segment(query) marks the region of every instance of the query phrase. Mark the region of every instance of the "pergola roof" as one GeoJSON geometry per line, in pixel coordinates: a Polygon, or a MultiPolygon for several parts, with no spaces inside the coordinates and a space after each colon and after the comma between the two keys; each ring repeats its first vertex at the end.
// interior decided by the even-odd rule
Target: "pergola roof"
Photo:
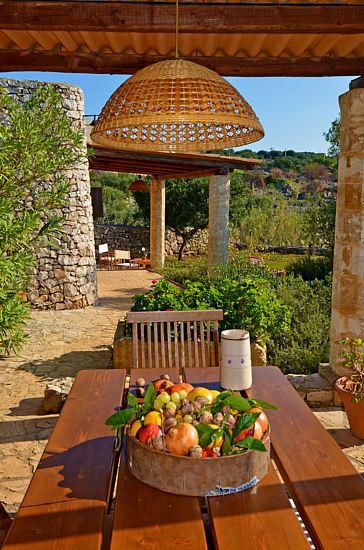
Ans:
{"type": "Polygon", "coordinates": [[[150,175],[158,179],[170,179],[189,178],[205,176],[217,174],[225,174],[229,171],[231,172],[236,169],[247,170],[251,170],[259,166],[261,161],[254,159],[247,159],[239,157],[233,157],[218,155],[187,153],[177,153],[141,152],[111,149],[94,143],[89,143],[89,148],[92,148],[93,154],[89,161],[90,168],[96,170],[110,171],[150,175]]]}
{"type": "MultiPolygon", "coordinates": [[[[182,57],[206,65],[223,75],[275,76],[353,75],[362,74],[364,65],[364,6],[361,0],[310,0],[303,4],[296,0],[285,1],[247,0],[240,2],[233,0],[180,0],[180,52],[182,57]]],[[[119,1],[101,0],[97,1],[77,0],[29,1],[11,0],[0,4],[0,65],[3,71],[24,70],[129,74],[151,63],[172,58],[174,53],[175,0],[139,0],[119,1]]]]}

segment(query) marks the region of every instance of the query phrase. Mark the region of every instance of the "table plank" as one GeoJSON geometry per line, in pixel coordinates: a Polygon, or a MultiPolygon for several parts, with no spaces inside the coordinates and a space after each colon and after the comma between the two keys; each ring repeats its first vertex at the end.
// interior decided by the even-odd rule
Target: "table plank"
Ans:
{"type": "Polygon", "coordinates": [[[253,396],[273,402],[279,407],[279,411],[267,411],[271,427],[271,439],[278,467],[296,503],[298,509],[317,547],[331,550],[363,548],[364,544],[364,481],[330,435],[323,427],[306,404],[300,397],[278,368],[274,367],[254,367],[253,372],[253,396]]]}
{"type": "Polygon", "coordinates": [[[209,514],[212,527],[215,545],[220,550],[240,550],[245,547],[251,550],[275,550],[279,549],[306,550],[310,547],[306,537],[290,504],[283,487],[271,462],[269,473],[255,488],[232,495],[220,497],[212,497],[208,499],[209,514]]]}
{"type": "Polygon", "coordinates": [[[1,550],[100,550],[102,541],[102,534],[105,511],[105,505],[97,501],[70,501],[51,504],[21,507],[4,544],[1,550]]]}
{"type": "Polygon", "coordinates": [[[120,469],[115,504],[114,522],[111,546],[111,550],[117,550],[126,549],[131,550],[143,547],[153,548],[153,550],[169,550],[176,547],[190,549],[203,550],[207,548],[202,518],[198,498],[173,495],[159,491],[137,480],[129,471],[123,459],[120,469]]]}
{"type": "Polygon", "coordinates": [[[74,384],[43,454],[22,503],[22,506],[36,505],[59,502],[66,499],[89,499],[106,500],[109,487],[114,457],[115,434],[105,423],[105,419],[113,412],[114,406],[121,405],[126,374],[125,370],[119,369],[82,371],[78,373],[74,384]]]}
{"type": "Polygon", "coordinates": [[[147,384],[159,378],[160,375],[164,374],[168,374],[171,380],[176,383],[179,382],[179,372],[178,368],[164,368],[166,369],[158,368],[138,368],[136,369],[132,368],[130,372],[131,379],[130,382],[131,385],[135,385],[136,380],[140,377],[144,378],[147,384]]]}
{"type": "Polygon", "coordinates": [[[112,413],[114,406],[122,404],[126,370],[92,370],[79,372],[35,473],[33,477],[18,513],[11,527],[3,549],[9,550],[59,550],[63,549],[72,550],[99,550],[101,546],[104,521],[108,503],[114,464],[115,434],[105,423],[106,417],[112,413]]]}
{"type": "MultiPolygon", "coordinates": [[[[242,492],[238,494],[221,497],[213,497],[208,499],[209,514],[216,548],[223,550],[241,550],[241,548],[257,549],[267,549],[288,548],[307,549],[309,545],[276,472],[271,464],[269,472],[259,485],[251,490],[242,492]]],[[[219,368],[187,368],[184,372],[186,381],[195,385],[207,385],[218,389],[219,368]]]]}
{"type": "Polygon", "coordinates": [[[192,368],[188,367],[184,369],[184,375],[185,381],[190,383],[194,385],[212,383],[219,381],[219,375],[220,371],[219,367],[192,368]]]}

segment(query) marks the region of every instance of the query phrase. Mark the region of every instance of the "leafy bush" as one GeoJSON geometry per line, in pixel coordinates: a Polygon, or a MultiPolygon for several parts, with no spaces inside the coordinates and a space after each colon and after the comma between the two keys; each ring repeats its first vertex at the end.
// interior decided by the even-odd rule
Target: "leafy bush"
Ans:
{"type": "Polygon", "coordinates": [[[0,354],[18,350],[25,341],[24,325],[29,315],[29,306],[22,298],[21,293],[25,291],[28,280],[27,272],[35,265],[35,253],[40,247],[56,245],[54,238],[61,226],[62,221],[61,210],[68,187],[66,171],[83,158],[80,152],[83,139],[81,133],[72,129],[62,105],[62,97],[50,86],[40,85],[30,100],[19,104],[4,91],[0,89],[0,354]]]}
{"type": "Polygon", "coordinates": [[[165,267],[161,270],[161,274],[167,278],[172,280],[179,284],[183,285],[187,280],[192,282],[196,281],[205,280],[208,275],[208,265],[207,256],[196,256],[198,257],[186,258],[182,261],[180,261],[175,258],[168,258],[166,262],[165,267]]]}
{"type": "Polygon", "coordinates": [[[331,276],[323,280],[305,281],[301,278],[292,276],[281,277],[276,286],[277,297],[289,310],[291,314],[291,322],[289,331],[282,333],[275,333],[268,343],[268,354],[269,362],[276,365],[284,372],[309,373],[317,371],[319,362],[327,362],[329,355],[329,341],[331,306],[331,276]]]}
{"type": "Polygon", "coordinates": [[[291,274],[295,276],[301,276],[304,281],[312,281],[316,279],[321,280],[325,279],[332,271],[332,262],[331,258],[321,257],[314,257],[306,255],[300,258],[289,264],[286,268],[287,274],[291,274]]]}
{"type": "Polygon", "coordinates": [[[288,330],[290,323],[290,315],[287,307],[283,305],[273,289],[266,280],[247,276],[244,280],[237,280],[219,275],[219,278],[212,278],[203,283],[199,282],[187,283],[185,289],[179,289],[166,281],[160,281],[155,283],[150,291],[143,295],[135,295],[132,310],[137,311],[207,309],[224,309],[224,319],[220,325],[221,330],[229,328],[243,328],[249,330],[252,340],[264,343],[277,332],[284,333],[288,330]]]}

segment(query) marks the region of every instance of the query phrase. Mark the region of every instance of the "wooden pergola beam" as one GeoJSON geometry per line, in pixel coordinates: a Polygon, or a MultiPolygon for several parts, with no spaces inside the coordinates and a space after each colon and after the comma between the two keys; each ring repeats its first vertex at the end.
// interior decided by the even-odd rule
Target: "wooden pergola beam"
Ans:
{"type": "MultiPolygon", "coordinates": [[[[272,4],[268,5],[242,4],[191,3],[180,4],[179,13],[179,28],[181,34],[188,33],[291,33],[357,33],[364,32],[364,5],[348,5],[347,3],[339,5],[292,5],[272,4]]],[[[93,1],[88,2],[64,0],[60,2],[51,2],[10,0],[6,2],[0,2],[0,28],[19,30],[46,30],[132,32],[144,32],[173,33],[175,28],[175,7],[173,3],[93,1]]]]}
{"type": "MultiPolygon", "coordinates": [[[[145,56],[92,52],[39,51],[17,50],[0,51],[0,66],[2,71],[27,71],[25,70],[85,73],[122,74],[132,74],[149,64],[172,58],[168,56],[145,56]]],[[[362,75],[364,67],[364,57],[310,57],[290,58],[268,57],[253,58],[241,57],[218,57],[192,56],[183,58],[206,66],[224,76],[343,76],[362,75]]]]}

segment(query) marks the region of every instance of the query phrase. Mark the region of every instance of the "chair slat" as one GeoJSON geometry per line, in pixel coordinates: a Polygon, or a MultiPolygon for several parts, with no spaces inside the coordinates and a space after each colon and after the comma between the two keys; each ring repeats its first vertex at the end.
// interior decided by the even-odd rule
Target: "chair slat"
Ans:
{"type": "Polygon", "coordinates": [[[133,324],[133,364],[134,368],[138,368],[138,335],[137,328],[138,330],[138,326],[135,322],[135,324],[133,324]]]}
{"type": "Polygon", "coordinates": [[[154,322],[153,324],[154,346],[154,355],[155,359],[154,363],[154,368],[159,368],[159,360],[158,341],[158,327],[159,323],[154,322]]]}
{"type": "Polygon", "coordinates": [[[178,325],[176,321],[173,323],[174,329],[174,347],[175,363],[175,367],[179,369],[179,363],[178,344],[178,325]]]}
{"type": "Polygon", "coordinates": [[[162,367],[163,369],[166,368],[166,364],[165,347],[165,323],[162,323],[160,327],[161,335],[161,355],[162,367]]]}
{"type": "Polygon", "coordinates": [[[148,354],[148,367],[151,368],[152,368],[152,351],[151,332],[151,325],[149,321],[147,324],[147,336],[148,354]]]}
{"type": "Polygon", "coordinates": [[[204,331],[204,325],[203,321],[201,321],[199,322],[200,328],[200,339],[201,355],[202,367],[205,368],[206,366],[205,346],[204,331]]]}
{"type": "Polygon", "coordinates": [[[181,369],[184,369],[186,365],[185,364],[185,350],[184,345],[185,347],[184,334],[184,322],[182,322],[180,323],[181,335],[180,341],[181,343],[181,369]]]}
{"type": "Polygon", "coordinates": [[[141,361],[142,367],[144,370],[145,366],[145,323],[141,323],[140,326],[141,346],[141,361]]]}
{"type": "Polygon", "coordinates": [[[172,350],[171,331],[171,324],[168,320],[167,325],[167,337],[168,359],[169,365],[167,365],[171,368],[173,367],[172,354],[172,350]]]}
{"type": "Polygon", "coordinates": [[[213,321],[213,329],[214,349],[214,366],[219,366],[219,348],[218,329],[218,323],[217,321],[213,321]]]}
{"type": "Polygon", "coordinates": [[[190,367],[194,366],[192,364],[192,357],[191,338],[191,325],[190,321],[187,321],[187,329],[186,327],[187,333],[187,338],[188,356],[188,366],[190,367]]]}
{"type": "Polygon", "coordinates": [[[194,366],[197,367],[199,367],[199,358],[198,341],[197,322],[198,321],[194,321],[193,324],[194,329],[193,334],[194,346],[195,362],[194,366]]]}
{"type": "Polygon", "coordinates": [[[211,329],[210,325],[210,321],[206,321],[206,325],[207,341],[207,366],[212,366],[211,361],[211,351],[210,347],[211,339],[211,335],[210,331],[211,329]]]}

